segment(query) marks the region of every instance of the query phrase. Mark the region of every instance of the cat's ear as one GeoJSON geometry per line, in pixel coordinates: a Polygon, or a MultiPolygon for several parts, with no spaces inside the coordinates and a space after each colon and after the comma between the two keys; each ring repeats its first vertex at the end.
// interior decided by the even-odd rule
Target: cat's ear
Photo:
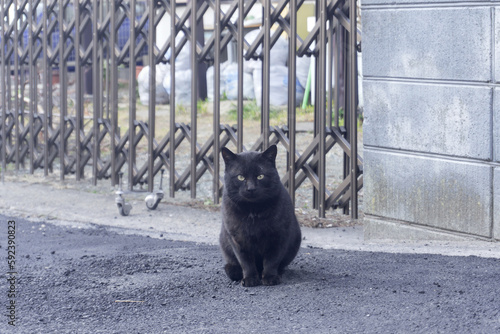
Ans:
{"type": "Polygon", "coordinates": [[[225,147],[221,148],[221,153],[225,163],[227,164],[234,160],[236,158],[236,154],[235,154],[225,147]]]}
{"type": "Polygon", "coordinates": [[[276,159],[277,153],[277,146],[275,145],[271,145],[267,150],[262,153],[263,157],[273,162],[274,163],[276,159]]]}

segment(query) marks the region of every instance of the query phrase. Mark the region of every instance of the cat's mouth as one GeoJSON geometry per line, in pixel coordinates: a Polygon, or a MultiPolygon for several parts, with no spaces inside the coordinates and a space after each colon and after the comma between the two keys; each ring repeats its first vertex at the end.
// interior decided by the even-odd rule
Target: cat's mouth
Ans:
{"type": "Polygon", "coordinates": [[[244,196],[242,196],[246,201],[253,202],[257,202],[259,199],[259,197],[257,193],[255,192],[249,192],[247,191],[242,194],[244,196]]]}

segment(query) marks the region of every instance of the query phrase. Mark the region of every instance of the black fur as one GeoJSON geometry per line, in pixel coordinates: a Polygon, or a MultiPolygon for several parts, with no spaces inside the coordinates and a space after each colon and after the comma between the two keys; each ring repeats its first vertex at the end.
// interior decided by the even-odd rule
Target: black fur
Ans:
{"type": "Polygon", "coordinates": [[[281,276],[285,268],[295,257],[300,247],[301,239],[300,228],[294,213],[294,209],[289,195],[281,182],[275,166],[277,148],[274,144],[263,153],[247,152],[236,154],[225,148],[220,151],[225,162],[224,190],[222,204],[222,227],[220,237],[220,245],[226,262],[225,269],[226,273],[231,280],[237,281],[241,280],[243,286],[274,285],[281,283],[281,276]]]}

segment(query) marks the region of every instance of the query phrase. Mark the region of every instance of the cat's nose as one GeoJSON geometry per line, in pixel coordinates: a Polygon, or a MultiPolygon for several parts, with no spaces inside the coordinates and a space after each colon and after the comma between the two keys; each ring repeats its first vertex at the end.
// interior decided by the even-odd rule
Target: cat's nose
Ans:
{"type": "Polygon", "coordinates": [[[249,182],[248,184],[247,182],[247,190],[250,194],[251,193],[255,192],[256,188],[254,184],[249,182]]]}

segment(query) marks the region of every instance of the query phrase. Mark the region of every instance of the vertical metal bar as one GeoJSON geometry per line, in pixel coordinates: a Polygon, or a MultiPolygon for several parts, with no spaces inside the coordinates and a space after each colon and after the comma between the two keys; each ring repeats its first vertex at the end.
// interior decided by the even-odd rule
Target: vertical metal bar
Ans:
{"type": "Polygon", "coordinates": [[[357,87],[357,27],[356,23],[357,19],[356,0],[351,0],[350,3],[349,13],[350,23],[349,48],[350,54],[350,85],[349,89],[350,107],[350,133],[351,155],[350,159],[351,175],[350,187],[351,193],[351,216],[354,220],[358,218],[358,205],[357,182],[357,121],[357,95],[356,97],[357,87]]]}
{"type": "Polygon", "coordinates": [[[319,46],[319,62],[318,84],[317,88],[318,92],[318,98],[317,103],[318,107],[319,127],[319,164],[318,173],[319,179],[318,210],[318,214],[321,218],[325,217],[325,205],[326,171],[325,165],[326,155],[325,141],[326,131],[326,108],[325,104],[326,74],[326,52],[327,54],[326,45],[326,0],[320,0],[319,19],[320,17],[319,46]]]}
{"type": "MultiPolygon", "coordinates": [[[[6,58],[7,73],[6,78],[6,89],[5,93],[6,93],[5,97],[7,102],[7,108],[6,108],[8,116],[12,115],[12,89],[11,82],[13,70],[11,67],[12,58],[13,56],[11,52],[11,55],[6,58]]],[[[10,30],[9,23],[10,22],[9,7],[12,6],[12,2],[6,4],[5,12],[6,16],[6,27],[8,32],[10,30]]],[[[10,49],[12,46],[12,40],[10,34],[5,36],[7,43],[7,49],[10,49]]],[[[8,134],[10,142],[12,139],[12,131],[8,134]]]]}
{"type": "MultiPolygon", "coordinates": [[[[95,1],[94,4],[95,12],[94,10],[94,15],[97,20],[96,29],[99,37],[99,41],[97,45],[98,72],[100,75],[100,82],[98,100],[97,104],[99,107],[98,109],[101,116],[103,115],[103,98],[105,85],[103,83],[104,77],[104,73],[103,68],[104,62],[103,55],[102,51],[104,43],[104,38],[100,39],[101,35],[100,31],[102,15],[102,5],[104,0],[99,1],[95,1]]],[[[98,153],[100,157],[100,149],[98,149],[98,153]]],[[[97,95],[93,94],[94,98],[97,95]]],[[[96,79],[94,76],[94,82],[96,79]]]]}
{"type": "Polygon", "coordinates": [[[110,143],[111,147],[111,181],[113,187],[118,183],[117,158],[116,145],[115,139],[118,131],[118,91],[117,58],[115,52],[117,30],[116,27],[116,16],[117,14],[116,1],[110,1],[111,5],[110,35],[109,57],[111,57],[111,110],[112,108],[111,117],[111,139],[110,143]]]}
{"type": "MultiPolygon", "coordinates": [[[[6,81],[6,88],[5,95],[7,103],[7,108],[6,108],[8,116],[12,115],[12,89],[11,82],[13,70],[11,67],[12,58],[13,56],[11,52],[11,55],[6,57],[7,74],[5,79],[6,81]]],[[[6,22],[7,31],[10,30],[9,24],[10,18],[9,11],[9,7],[13,4],[11,3],[7,4],[5,9],[7,24],[6,22]]],[[[12,46],[12,40],[10,34],[5,36],[7,43],[7,49],[10,49],[9,42],[12,46]]],[[[12,140],[11,135],[12,137],[12,133],[10,130],[9,134],[9,140],[12,140]]]]}
{"type": "MultiPolygon", "coordinates": [[[[205,100],[207,97],[207,88],[206,73],[207,67],[205,63],[201,61],[201,56],[200,59],[197,63],[197,71],[196,75],[197,79],[196,79],[198,91],[197,92],[197,97],[202,100],[205,100]]],[[[204,37],[204,33],[203,16],[201,16],[200,20],[196,22],[196,27],[195,25],[197,41],[202,47],[205,43],[204,37]]],[[[204,1],[197,1],[196,11],[192,11],[192,15],[196,14],[195,17],[198,17],[197,11],[201,8],[204,1]]]]}
{"type": "Polygon", "coordinates": [[[191,0],[191,69],[192,73],[191,84],[191,155],[190,182],[191,198],[196,198],[196,175],[197,159],[196,155],[197,127],[197,95],[198,97],[197,82],[198,61],[197,56],[197,28],[196,30],[197,22],[196,18],[197,16],[197,0],[191,0]]]}
{"type": "MultiPolygon", "coordinates": [[[[7,105],[6,110],[8,117],[12,116],[12,87],[11,85],[13,69],[11,68],[11,64],[13,55],[12,54],[9,56],[7,52],[6,57],[6,72],[7,74],[5,79],[6,81],[6,86],[5,97],[7,105]]],[[[10,34],[5,36],[7,42],[6,44],[6,48],[9,49],[12,47],[12,40],[10,34]]],[[[10,20],[10,16],[8,12],[9,8],[8,4],[6,8],[7,18],[6,16],[7,22],[6,26],[7,28],[7,32],[10,28],[8,23],[10,20]]],[[[9,141],[12,141],[12,131],[9,131],[8,134],[9,141]]]]}
{"type": "Polygon", "coordinates": [[[169,187],[170,193],[170,197],[175,197],[175,183],[176,179],[175,172],[175,134],[176,130],[175,117],[175,59],[176,47],[175,43],[176,33],[176,5],[174,0],[170,0],[171,26],[171,30],[170,41],[171,53],[170,64],[171,68],[170,79],[171,80],[170,85],[171,88],[170,93],[170,130],[169,151],[170,167],[169,165],[170,183],[169,187]]]}
{"type": "MultiPolygon", "coordinates": [[[[101,89],[99,95],[100,98],[99,107],[100,116],[99,125],[107,115],[109,118],[109,75],[109,56],[105,58],[105,54],[104,52],[106,47],[109,42],[104,36],[104,30],[100,34],[101,38],[98,40],[100,41],[99,46],[99,70],[101,74],[101,89]]],[[[99,7],[98,11],[100,20],[104,21],[105,16],[104,13],[104,0],[98,1],[99,7]]],[[[101,150],[99,148],[99,159],[101,154],[101,150]]],[[[99,23],[99,28],[101,25],[99,23]]]]}
{"type": "Polygon", "coordinates": [[[264,24],[264,35],[262,53],[263,53],[262,74],[262,81],[262,120],[263,146],[262,150],[268,149],[269,143],[269,134],[270,130],[269,125],[270,103],[270,36],[271,30],[270,14],[271,0],[264,0],[264,12],[263,16],[264,24]]]}
{"type": "Polygon", "coordinates": [[[102,107],[101,100],[101,92],[102,78],[100,68],[100,63],[101,59],[99,55],[99,43],[100,35],[99,31],[100,27],[98,5],[99,4],[94,1],[93,6],[92,52],[93,86],[93,157],[92,162],[93,180],[93,184],[97,186],[98,172],[98,160],[100,151],[99,134],[99,130],[100,112],[102,107]]]}
{"type": "Polygon", "coordinates": [[[81,42],[81,13],[80,0],[74,0],[75,16],[75,47],[74,45],[75,53],[75,82],[76,94],[75,98],[76,102],[75,111],[76,123],[75,130],[76,162],[76,180],[79,181],[83,176],[83,169],[81,155],[82,152],[81,147],[81,135],[83,120],[84,109],[83,98],[83,84],[82,65],[80,48],[81,42]]]}
{"type": "MultiPolygon", "coordinates": [[[[48,125],[46,139],[47,155],[48,169],[51,174],[53,171],[53,166],[52,162],[50,158],[50,152],[53,145],[50,139],[50,135],[53,131],[53,111],[54,107],[53,96],[53,84],[52,79],[54,62],[49,58],[47,58],[48,62],[47,85],[48,86],[46,98],[47,99],[48,107],[46,111],[47,125],[48,125]]],[[[47,52],[53,54],[55,50],[54,50],[52,46],[54,39],[53,35],[47,38],[47,52]]],[[[47,17],[47,25],[50,26],[50,22],[51,18],[54,14],[54,6],[51,10],[47,17]]]]}
{"type": "Polygon", "coordinates": [[[19,25],[18,8],[14,8],[14,22],[13,20],[14,34],[13,52],[14,62],[14,91],[13,89],[14,97],[14,107],[12,110],[12,114],[14,118],[14,122],[15,126],[14,130],[15,146],[15,168],[18,172],[20,165],[20,148],[19,144],[20,138],[19,128],[20,130],[19,118],[22,111],[20,108],[19,93],[19,77],[20,73],[19,62],[19,54],[18,50],[19,44],[19,34],[18,27],[19,25]]]}
{"type": "Polygon", "coordinates": [[[243,59],[244,37],[244,0],[238,0],[238,28],[237,51],[238,73],[238,89],[237,112],[237,152],[240,153],[243,151],[243,133],[244,129],[243,124],[243,112],[244,108],[243,101],[243,89],[244,63],[243,59]]]}
{"type": "Polygon", "coordinates": [[[43,46],[43,85],[44,107],[43,130],[44,128],[44,176],[48,176],[48,171],[49,139],[48,123],[50,103],[48,96],[50,91],[48,90],[50,77],[49,79],[48,50],[48,17],[47,8],[48,0],[43,1],[44,6],[43,15],[43,31],[44,31],[42,40],[43,46]]]}
{"type": "MultiPolygon", "coordinates": [[[[103,91],[107,93],[105,94],[102,98],[106,113],[101,113],[101,117],[109,121],[110,119],[110,108],[111,89],[110,85],[111,85],[112,70],[110,66],[110,60],[111,56],[110,54],[111,50],[110,41],[110,37],[105,41],[108,43],[101,45],[101,56],[105,62],[103,61],[106,71],[104,76],[105,80],[103,91]],[[104,102],[104,96],[106,97],[104,102]]],[[[105,18],[110,11],[109,0],[104,0],[100,2],[101,18],[105,18]],[[106,7],[103,5],[106,1],[106,7]]],[[[107,29],[111,28],[109,25],[107,29]]],[[[109,37],[111,34],[109,32],[109,37]]]]}
{"type": "Polygon", "coordinates": [[[135,130],[136,108],[136,79],[135,75],[136,71],[135,53],[136,35],[136,22],[135,18],[136,14],[136,0],[130,0],[130,16],[129,20],[130,24],[130,32],[129,63],[129,130],[129,159],[128,164],[129,190],[132,190],[134,185],[134,167],[136,159],[136,152],[134,144],[135,140],[135,130]]]}
{"type": "MultiPolygon", "coordinates": [[[[92,67],[91,60],[87,59],[89,58],[85,57],[83,82],[84,84],[84,94],[93,95],[92,71],[92,67]]],[[[82,32],[82,46],[84,50],[88,50],[92,45],[92,20],[88,19],[82,22],[88,22],[83,28],[82,32]]],[[[88,16],[92,16],[92,6],[90,2],[86,2],[83,0],[82,5],[83,12],[88,16]]]]}
{"type": "MultiPolygon", "coordinates": [[[[21,134],[21,129],[24,133],[24,130],[28,124],[26,124],[25,118],[25,114],[27,110],[27,104],[25,101],[25,94],[26,72],[26,58],[20,58],[20,64],[19,71],[20,69],[19,93],[19,109],[20,125],[21,125],[19,137],[20,143],[20,158],[24,168],[25,162],[26,154],[21,154],[25,149],[25,141],[27,140],[26,135],[21,134]]],[[[24,49],[24,42],[22,36],[20,41],[22,50],[20,51],[24,54],[25,50],[24,49]]]]}
{"type": "MultiPolygon", "coordinates": [[[[221,18],[220,0],[215,0],[214,17],[214,90],[213,88],[214,96],[213,128],[214,134],[214,143],[213,147],[214,157],[213,193],[213,200],[215,204],[218,204],[220,195],[219,186],[219,175],[220,161],[219,157],[220,145],[220,41],[221,37],[220,16],[221,18]]],[[[237,75],[241,76],[240,71],[237,75]]]]}
{"type": "Polygon", "coordinates": [[[288,182],[288,191],[292,200],[293,205],[295,206],[295,182],[296,166],[295,162],[296,146],[296,61],[297,39],[297,0],[290,0],[289,4],[290,22],[289,51],[289,72],[288,76],[289,80],[288,92],[289,90],[288,115],[288,127],[289,131],[288,134],[289,140],[288,163],[288,171],[289,175],[288,182]]]}
{"type": "MultiPolygon", "coordinates": [[[[350,129],[349,106],[349,99],[345,95],[348,91],[348,75],[347,70],[349,66],[348,47],[348,39],[347,30],[343,28],[342,30],[342,66],[338,69],[341,71],[341,75],[339,77],[342,82],[342,89],[340,92],[341,105],[343,109],[344,113],[344,129],[346,130],[344,136],[349,143],[351,135],[349,129],[350,129]]],[[[345,179],[349,177],[350,173],[350,159],[348,154],[344,152],[343,157],[344,155],[343,163],[344,161],[343,178],[345,179]]],[[[343,214],[349,214],[350,210],[349,205],[345,205],[343,209],[343,214]]]]}
{"type": "Polygon", "coordinates": [[[333,69],[335,76],[335,83],[334,98],[333,96],[334,102],[334,108],[335,114],[334,123],[335,127],[339,127],[340,95],[340,89],[341,91],[340,82],[340,73],[339,69],[341,65],[341,61],[342,57],[341,58],[342,38],[342,27],[338,19],[334,17],[332,21],[336,23],[335,38],[335,54],[334,69],[333,69]]]}
{"type": "MultiPolygon", "coordinates": [[[[314,51],[318,45],[319,41],[319,35],[317,34],[314,36],[315,40],[312,45],[313,51],[311,55],[312,63],[312,70],[313,72],[311,76],[311,104],[314,105],[314,136],[318,136],[318,127],[319,129],[318,120],[318,90],[319,92],[318,85],[318,53],[314,51]]],[[[317,23],[320,18],[319,13],[321,5],[318,3],[315,7],[315,19],[317,23]]],[[[313,200],[315,202],[314,207],[316,210],[317,206],[316,201],[316,197],[315,196],[313,200]]],[[[317,151],[317,148],[314,149],[317,151]]],[[[312,190],[315,191],[315,189],[312,190]]]]}
{"type": "MultiPolygon", "coordinates": [[[[23,57],[20,57],[20,84],[19,82],[20,120],[23,130],[26,125],[25,120],[25,114],[27,107],[26,108],[25,95],[26,73],[27,63],[26,58],[24,55],[25,51],[24,38],[24,33],[28,31],[27,25],[24,30],[20,31],[19,43],[21,50],[20,52],[23,57]]],[[[20,25],[24,25],[26,18],[26,8],[25,6],[21,12],[20,10],[20,25]]],[[[23,143],[26,137],[22,137],[21,140],[21,149],[24,150],[23,143]]],[[[24,167],[25,154],[21,156],[23,165],[24,167]]],[[[27,6],[27,3],[23,4],[27,6]]]]}
{"type": "MultiPolygon", "coordinates": [[[[320,65],[318,53],[317,53],[312,55],[315,57],[313,63],[313,67],[314,75],[312,76],[312,80],[314,84],[314,92],[311,92],[311,100],[314,93],[314,138],[320,136],[319,132],[320,126],[321,113],[320,109],[319,96],[320,87],[319,82],[319,67],[320,65]]],[[[312,196],[313,208],[319,210],[319,189],[313,186],[312,191],[312,196]]],[[[316,22],[320,19],[321,3],[316,2],[319,4],[315,6],[315,16],[316,22]]],[[[317,33],[315,37],[316,38],[315,45],[317,47],[320,42],[320,37],[317,33]]],[[[313,170],[318,176],[319,172],[319,165],[313,168],[313,170]]],[[[314,150],[314,155],[319,154],[319,148],[317,145],[314,150]]],[[[321,48],[319,48],[319,52],[321,52],[321,48]]]]}
{"type": "Polygon", "coordinates": [[[36,77],[36,62],[34,58],[34,45],[33,32],[32,27],[34,26],[34,22],[33,18],[36,13],[36,8],[33,7],[33,0],[29,0],[29,5],[28,28],[28,36],[29,54],[28,58],[29,66],[29,84],[30,88],[29,97],[30,101],[29,108],[29,166],[30,175],[34,173],[34,150],[35,146],[34,135],[34,114],[36,111],[37,104],[36,103],[37,88],[36,77]]]}
{"type": "Polygon", "coordinates": [[[7,63],[6,65],[5,51],[6,39],[5,26],[9,20],[5,20],[5,0],[0,0],[0,21],[1,32],[0,30],[1,60],[2,64],[1,69],[1,82],[0,87],[2,95],[2,122],[1,126],[2,146],[2,161],[1,180],[3,184],[5,180],[6,162],[6,146],[7,148],[6,141],[6,128],[7,120],[6,122],[7,115],[6,110],[7,106],[6,101],[6,81],[5,83],[7,63]]]}
{"type": "Polygon", "coordinates": [[[327,76],[327,86],[328,90],[327,103],[327,126],[331,128],[333,121],[332,117],[333,105],[334,101],[332,101],[333,97],[332,81],[333,75],[333,70],[334,56],[333,58],[334,51],[333,44],[334,46],[333,36],[334,24],[334,20],[332,17],[329,21],[328,38],[328,55],[327,59],[328,63],[327,76]]]}
{"type": "Polygon", "coordinates": [[[64,2],[61,2],[59,6],[59,11],[58,15],[59,23],[59,66],[60,88],[60,131],[59,138],[60,142],[59,149],[60,171],[60,180],[63,181],[65,176],[65,156],[66,144],[65,140],[67,107],[67,74],[66,61],[64,58],[66,35],[64,28],[64,2]]]}
{"type": "MultiPolygon", "coordinates": [[[[30,154],[30,159],[32,159],[32,166],[30,172],[34,174],[35,164],[35,151],[37,144],[34,131],[35,123],[35,117],[39,120],[39,104],[40,98],[38,92],[38,84],[40,80],[38,73],[38,57],[35,57],[34,50],[35,52],[35,47],[40,38],[33,38],[33,29],[30,34],[32,38],[31,47],[32,45],[32,54],[31,58],[32,66],[32,77],[33,79],[30,83],[32,89],[30,89],[33,99],[32,103],[33,113],[33,117],[31,121],[32,124],[31,133],[32,152],[30,154]]],[[[37,24],[36,8],[33,8],[32,19],[33,25],[37,24]]]]}
{"type": "Polygon", "coordinates": [[[148,117],[148,127],[149,131],[148,136],[148,191],[153,193],[154,183],[154,148],[155,126],[155,120],[156,82],[156,65],[155,48],[156,28],[154,22],[155,6],[155,2],[149,2],[149,14],[148,49],[148,54],[150,67],[149,76],[149,94],[148,117]]]}

